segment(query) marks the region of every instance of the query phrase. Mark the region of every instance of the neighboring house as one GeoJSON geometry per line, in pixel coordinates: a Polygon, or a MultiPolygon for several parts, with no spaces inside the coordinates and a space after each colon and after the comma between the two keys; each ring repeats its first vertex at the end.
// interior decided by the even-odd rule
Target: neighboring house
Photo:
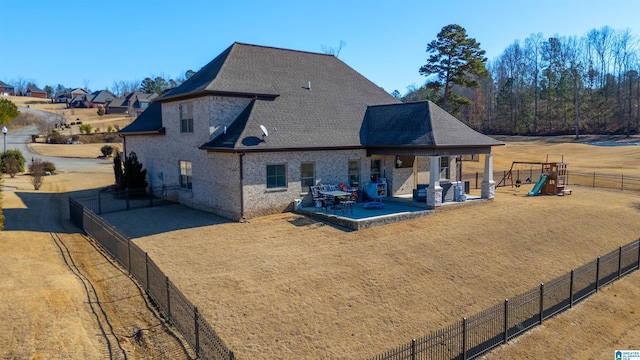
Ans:
{"type": "Polygon", "coordinates": [[[106,109],[110,102],[116,99],[116,96],[108,90],[99,90],[101,91],[96,91],[90,94],[84,94],[76,96],[69,102],[69,107],[74,108],[94,108],[103,107],[106,109]]]}
{"type": "Polygon", "coordinates": [[[75,98],[83,96],[88,94],[89,93],[85,90],[81,88],[77,88],[73,89],[66,89],[63,93],[59,94],[55,97],[55,102],[58,103],[64,103],[68,106],[71,101],[75,98]]]}
{"type": "Polygon", "coordinates": [[[139,116],[142,112],[146,110],[153,99],[157,98],[158,94],[154,93],[150,94],[138,92],[133,92],[121,98],[116,98],[107,105],[106,112],[109,114],[126,114],[133,117],[139,116]]]}
{"type": "Polygon", "coordinates": [[[124,138],[125,157],[133,151],[146,169],[150,187],[179,186],[178,198],[181,203],[237,220],[281,212],[299,198],[310,204],[309,185],[348,182],[363,189],[381,178],[385,179],[389,195],[411,194],[419,183],[428,183],[427,206],[440,206],[442,201],[442,182],[456,180],[459,175],[455,159],[462,154],[485,154],[485,168],[482,190],[482,198],[493,198],[495,186],[493,181],[491,147],[503,144],[468,127],[431,102],[402,103],[332,55],[235,43],[181,85],[161,95],[132,123],[119,132],[124,138]]]}
{"type": "Polygon", "coordinates": [[[43,98],[47,98],[47,95],[45,91],[38,88],[37,86],[33,85],[28,85],[27,88],[26,92],[26,96],[30,97],[43,98]]]}
{"type": "Polygon", "coordinates": [[[7,84],[1,81],[0,82],[0,95],[9,96],[15,96],[15,87],[7,84]]]}

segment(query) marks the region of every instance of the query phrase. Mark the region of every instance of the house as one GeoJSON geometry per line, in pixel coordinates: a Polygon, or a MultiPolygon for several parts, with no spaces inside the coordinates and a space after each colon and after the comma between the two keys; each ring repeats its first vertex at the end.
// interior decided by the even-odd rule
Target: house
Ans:
{"type": "Polygon", "coordinates": [[[15,96],[15,87],[7,84],[1,81],[0,82],[0,95],[9,96],[15,96]]]}
{"type": "Polygon", "coordinates": [[[68,107],[75,108],[95,108],[102,107],[106,108],[109,104],[109,103],[117,98],[114,94],[107,90],[101,90],[88,94],[82,94],[78,95],[71,99],[69,103],[68,107]]]}
{"type": "Polygon", "coordinates": [[[238,43],[234,43],[184,83],[160,96],[133,122],[119,132],[124,138],[125,157],[133,151],[146,169],[150,188],[177,186],[177,198],[183,204],[237,220],[282,212],[298,198],[310,203],[309,185],[346,182],[361,189],[383,181],[389,195],[411,194],[419,183],[428,183],[427,206],[441,206],[444,184],[457,179],[459,173],[456,160],[460,154],[485,154],[485,168],[482,190],[482,198],[493,198],[495,186],[492,176],[491,147],[502,143],[473,130],[430,102],[404,104],[332,55],[238,43]]]}
{"type": "Polygon", "coordinates": [[[56,95],[55,100],[56,103],[64,103],[68,106],[71,101],[75,98],[83,96],[88,94],[89,93],[85,90],[81,88],[77,88],[73,89],[65,89],[65,91],[61,93],[56,95]]]}
{"type": "Polygon", "coordinates": [[[130,116],[136,117],[148,108],[149,105],[159,94],[154,93],[150,94],[135,91],[121,98],[116,98],[107,105],[106,112],[109,114],[127,114],[130,116]]]}
{"type": "Polygon", "coordinates": [[[33,85],[28,85],[27,88],[26,92],[26,96],[30,97],[43,98],[47,98],[47,96],[46,92],[38,88],[37,86],[33,85]]]}

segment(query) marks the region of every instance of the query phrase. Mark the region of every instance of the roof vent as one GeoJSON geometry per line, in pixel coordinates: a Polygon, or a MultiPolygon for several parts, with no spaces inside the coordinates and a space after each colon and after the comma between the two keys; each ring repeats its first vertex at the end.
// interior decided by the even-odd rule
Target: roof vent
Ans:
{"type": "Polygon", "coordinates": [[[308,85],[307,88],[310,92],[311,90],[311,81],[308,81],[308,85]]]}

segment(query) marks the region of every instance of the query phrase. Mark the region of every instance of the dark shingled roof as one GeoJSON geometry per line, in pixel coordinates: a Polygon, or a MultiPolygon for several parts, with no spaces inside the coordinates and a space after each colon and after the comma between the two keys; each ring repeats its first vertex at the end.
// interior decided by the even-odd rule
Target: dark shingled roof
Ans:
{"type": "Polygon", "coordinates": [[[472,129],[430,101],[394,105],[372,106],[367,110],[361,134],[363,146],[388,147],[447,147],[492,146],[503,145],[503,143],[472,129]]]}
{"type": "MultiPolygon", "coordinates": [[[[164,93],[152,105],[183,99],[215,95],[247,97],[253,99],[225,131],[221,126],[201,148],[222,151],[261,151],[379,147],[424,147],[472,146],[487,147],[501,143],[470,128],[431,102],[404,104],[332,55],[235,43],[181,85],[164,93]],[[268,136],[263,136],[260,124],[268,129],[268,136]]],[[[162,129],[161,112],[151,112],[151,107],[120,133],[156,133],[162,129]]]]}
{"type": "Polygon", "coordinates": [[[161,104],[157,102],[152,102],[147,109],[140,114],[132,123],[119,131],[119,132],[125,135],[148,134],[155,134],[164,133],[164,128],[162,124],[161,104]]]}
{"type": "MultiPolygon", "coordinates": [[[[202,148],[216,148],[222,143],[229,143],[231,136],[237,136],[233,149],[240,150],[346,147],[360,147],[359,132],[367,106],[400,102],[395,98],[332,55],[281,49],[236,43],[180,86],[156,100],[165,101],[172,98],[215,93],[228,94],[250,94],[256,97],[249,114],[245,114],[235,122],[242,122],[242,132],[228,132],[225,136],[221,128],[212,137],[213,141],[203,145],[202,148]],[[261,124],[268,128],[269,136],[258,142],[253,140],[262,139],[261,124]]],[[[234,123],[230,128],[240,126],[234,123]]]]}

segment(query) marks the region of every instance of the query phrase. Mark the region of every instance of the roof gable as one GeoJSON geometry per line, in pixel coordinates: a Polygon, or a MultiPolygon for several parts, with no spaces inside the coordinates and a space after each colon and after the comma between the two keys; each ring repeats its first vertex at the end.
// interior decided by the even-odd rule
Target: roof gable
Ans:
{"type": "Polygon", "coordinates": [[[379,147],[401,147],[405,146],[428,147],[450,147],[489,146],[502,145],[503,143],[472,129],[430,101],[392,105],[372,106],[367,111],[361,134],[363,145],[379,147]]]}
{"type": "MultiPolygon", "coordinates": [[[[235,43],[232,47],[180,86],[157,100],[166,101],[178,95],[186,96],[185,89],[197,88],[190,95],[208,95],[212,93],[255,97],[256,101],[246,119],[241,137],[237,139],[234,149],[322,148],[327,147],[361,147],[359,132],[367,105],[399,103],[400,102],[334,56],[322,54],[235,43]],[[260,125],[266,126],[270,133],[263,143],[243,142],[244,137],[262,137],[260,125]],[[216,76],[204,84],[203,73],[216,76]]],[[[214,138],[222,134],[212,134],[214,138]]]]}
{"type": "Polygon", "coordinates": [[[147,109],[142,112],[134,121],[119,131],[125,135],[140,134],[162,133],[164,128],[162,122],[162,117],[161,104],[157,102],[152,102],[147,109]]]}

